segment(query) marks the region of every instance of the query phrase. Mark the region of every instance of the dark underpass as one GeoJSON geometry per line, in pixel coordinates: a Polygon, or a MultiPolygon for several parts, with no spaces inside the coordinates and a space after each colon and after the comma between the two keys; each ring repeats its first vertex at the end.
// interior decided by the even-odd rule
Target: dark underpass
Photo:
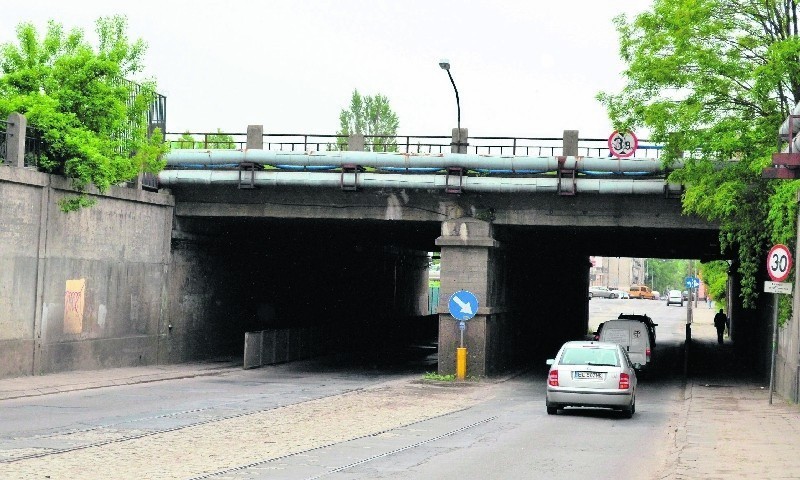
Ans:
{"type": "MultiPolygon", "coordinates": [[[[192,337],[175,343],[196,345],[204,357],[243,358],[245,332],[280,330],[304,333],[295,335],[297,353],[277,358],[277,362],[324,356],[332,364],[365,369],[392,366],[405,370],[436,371],[449,374],[454,340],[457,336],[456,323],[447,310],[447,297],[440,300],[438,314],[428,314],[428,252],[442,253],[436,239],[442,237],[442,224],[431,222],[400,222],[249,218],[179,218],[173,243],[173,268],[196,268],[193,288],[208,307],[205,318],[190,328],[175,328],[171,334],[192,337]]],[[[588,260],[590,255],[678,258],[707,257],[717,246],[716,231],[691,232],[647,229],[499,226],[492,233],[500,245],[488,272],[460,272],[456,280],[485,275],[495,300],[485,332],[485,342],[473,348],[484,356],[487,367],[481,374],[492,375],[529,362],[539,363],[565,340],[583,337],[588,326],[588,260]]],[[[447,296],[447,271],[471,267],[457,255],[442,255],[442,293],[447,296]]]]}

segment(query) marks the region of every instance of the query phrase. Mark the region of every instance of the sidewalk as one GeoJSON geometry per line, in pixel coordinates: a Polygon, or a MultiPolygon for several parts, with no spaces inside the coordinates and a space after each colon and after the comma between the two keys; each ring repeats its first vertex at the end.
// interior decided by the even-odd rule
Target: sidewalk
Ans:
{"type": "Polygon", "coordinates": [[[233,370],[241,370],[241,364],[235,366],[228,362],[199,362],[180,364],[115,368],[102,370],[82,371],[76,371],[38,376],[30,376],[0,379],[0,401],[9,399],[121,385],[144,383],[172,379],[186,378],[221,374],[233,370]]]}
{"type": "Polygon", "coordinates": [[[773,404],[769,404],[769,379],[754,378],[738,360],[730,340],[726,336],[724,345],[718,345],[713,320],[716,310],[701,305],[695,310],[690,351],[690,376],[686,385],[684,401],[677,415],[673,418],[674,434],[672,450],[665,469],[657,478],[671,480],[749,478],[778,479],[800,479],[800,457],[797,453],[797,447],[800,443],[800,408],[773,393],[773,404]]]}

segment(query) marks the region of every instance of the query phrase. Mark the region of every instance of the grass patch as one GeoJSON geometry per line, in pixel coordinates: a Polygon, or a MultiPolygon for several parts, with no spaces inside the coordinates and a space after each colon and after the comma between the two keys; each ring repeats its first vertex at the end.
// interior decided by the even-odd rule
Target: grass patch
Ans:
{"type": "Polygon", "coordinates": [[[455,374],[445,375],[441,375],[435,372],[426,372],[423,377],[425,380],[442,381],[455,381],[456,377],[455,374]]]}

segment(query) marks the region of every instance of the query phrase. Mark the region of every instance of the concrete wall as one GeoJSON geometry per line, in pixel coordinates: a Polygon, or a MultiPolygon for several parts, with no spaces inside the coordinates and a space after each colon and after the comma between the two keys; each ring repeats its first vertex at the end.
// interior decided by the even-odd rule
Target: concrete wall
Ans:
{"type": "Polygon", "coordinates": [[[170,195],[113,187],[105,196],[91,191],[91,196],[98,200],[96,206],[67,214],[60,212],[58,201],[72,193],[69,181],[64,178],[15,167],[0,166],[0,245],[0,346],[3,352],[0,373],[2,377],[48,373],[69,370],[152,364],[158,361],[159,342],[167,327],[161,324],[162,294],[168,274],[171,224],[174,204],[170,195]]]}
{"type": "MultiPolygon", "coordinates": [[[[800,403],[800,297],[800,278],[799,269],[794,267],[794,276],[787,279],[794,282],[794,294],[791,298],[792,302],[792,318],[779,330],[778,349],[776,360],[775,389],[781,396],[796,403],[800,403]]],[[[799,261],[796,251],[793,256],[795,264],[799,261]]],[[[800,238],[800,221],[799,219],[797,237],[800,238]]],[[[762,295],[768,297],[773,295],[762,295]]]]}

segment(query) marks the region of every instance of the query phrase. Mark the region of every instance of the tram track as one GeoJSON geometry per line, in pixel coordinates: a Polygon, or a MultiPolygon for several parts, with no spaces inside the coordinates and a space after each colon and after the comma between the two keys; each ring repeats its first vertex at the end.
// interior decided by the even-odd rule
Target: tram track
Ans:
{"type": "MultiPolygon", "coordinates": [[[[70,447],[53,449],[46,451],[22,455],[8,458],[0,459],[0,464],[11,464],[25,460],[40,459],[72,452],[132,441],[205,425],[261,414],[288,407],[297,406],[327,398],[335,397],[346,394],[362,391],[371,387],[358,387],[350,389],[346,389],[329,394],[303,400],[297,402],[287,403],[230,415],[224,415],[178,426],[147,431],[136,434],[124,435],[120,437],[81,444],[70,447]]],[[[181,416],[200,413],[221,408],[219,404],[210,407],[185,410],[161,415],[150,416],[124,422],[99,425],[87,428],[32,437],[38,439],[51,439],[101,431],[105,429],[112,429],[121,425],[168,418],[176,418],[181,416]]]]}

